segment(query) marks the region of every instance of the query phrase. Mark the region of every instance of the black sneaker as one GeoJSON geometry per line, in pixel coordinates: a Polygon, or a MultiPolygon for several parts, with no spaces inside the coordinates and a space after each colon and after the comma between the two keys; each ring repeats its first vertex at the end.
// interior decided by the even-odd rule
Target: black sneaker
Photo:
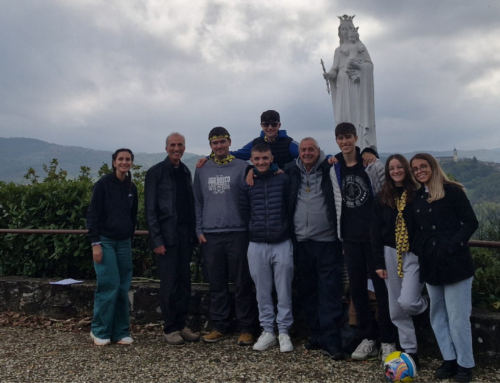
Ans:
{"type": "Polygon", "coordinates": [[[308,339],[304,346],[305,346],[306,349],[311,350],[319,350],[321,349],[321,345],[318,339],[313,338],[309,338],[311,339],[308,339]]]}
{"type": "Polygon", "coordinates": [[[444,361],[440,367],[435,370],[434,376],[439,379],[448,379],[454,377],[457,373],[458,366],[456,358],[455,360],[444,361]]]}
{"type": "Polygon", "coordinates": [[[453,379],[456,382],[471,382],[472,380],[472,369],[470,368],[465,368],[458,365],[457,373],[456,374],[453,379]]]}
{"type": "Polygon", "coordinates": [[[331,345],[331,346],[322,347],[322,354],[329,357],[334,360],[341,360],[345,359],[345,355],[341,348],[340,347],[335,345],[331,345]]]}
{"type": "Polygon", "coordinates": [[[420,369],[420,363],[418,355],[415,353],[408,353],[408,354],[412,359],[414,361],[415,365],[417,368],[417,370],[420,369]]]}

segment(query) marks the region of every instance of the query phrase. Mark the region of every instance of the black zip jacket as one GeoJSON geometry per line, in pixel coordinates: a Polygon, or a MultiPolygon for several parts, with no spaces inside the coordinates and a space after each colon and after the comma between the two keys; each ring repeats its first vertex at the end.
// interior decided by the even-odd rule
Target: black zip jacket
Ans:
{"type": "Polygon", "coordinates": [[[191,173],[184,163],[180,162],[180,166],[185,174],[186,188],[189,200],[189,207],[188,211],[178,211],[176,200],[176,191],[177,187],[175,178],[173,172],[173,166],[167,155],[164,161],[157,164],[152,167],[147,171],[145,181],[145,212],[149,233],[150,242],[153,249],[162,246],[173,246],[177,238],[177,215],[190,215],[192,224],[192,238],[196,240],[195,225],[195,216],[193,186],[191,173]]]}
{"type": "Polygon", "coordinates": [[[114,172],[104,176],[99,180],[94,185],[86,222],[89,231],[88,236],[92,243],[99,242],[101,235],[114,240],[122,240],[133,237],[136,228],[138,205],[137,189],[134,183],[127,179],[123,182],[118,179],[114,172]]]}

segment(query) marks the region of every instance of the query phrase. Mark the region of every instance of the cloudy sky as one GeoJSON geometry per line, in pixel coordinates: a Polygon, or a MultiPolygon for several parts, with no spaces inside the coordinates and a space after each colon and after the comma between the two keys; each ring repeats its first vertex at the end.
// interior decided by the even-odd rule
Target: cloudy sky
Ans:
{"type": "Polygon", "coordinates": [[[339,42],[337,31],[340,14],[356,15],[355,23],[374,63],[376,120],[378,145],[380,152],[493,148],[500,147],[500,6],[498,0],[412,1],[390,0],[314,0],[141,0],[0,0],[0,137],[31,137],[58,144],[110,150],[126,146],[137,152],[162,152],[167,133],[177,130],[186,136],[188,152],[203,154],[208,151],[207,133],[213,126],[224,126],[231,132],[234,150],[260,134],[260,114],[266,109],[276,109],[281,113],[282,128],[297,140],[307,136],[316,137],[324,150],[335,151],[333,113],[319,61],[324,58],[328,71],[339,42]]]}

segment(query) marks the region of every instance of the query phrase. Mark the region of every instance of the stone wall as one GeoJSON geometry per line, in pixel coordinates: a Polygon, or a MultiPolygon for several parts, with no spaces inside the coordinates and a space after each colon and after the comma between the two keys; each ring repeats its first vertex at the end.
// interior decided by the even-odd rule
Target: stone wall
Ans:
{"type": "MultiPolygon", "coordinates": [[[[65,319],[76,316],[92,316],[95,282],[91,281],[67,286],[50,285],[48,279],[40,279],[16,277],[0,277],[0,311],[8,311],[19,312],[31,315],[40,315],[58,319],[65,319]]],[[[474,309],[471,319],[475,355],[481,355],[481,362],[500,364],[500,314],[478,309],[474,309]]],[[[143,283],[133,282],[129,293],[131,321],[137,323],[152,323],[160,321],[160,310],[158,302],[159,283],[143,283]]],[[[209,314],[210,297],[207,284],[193,284],[189,313],[188,323],[194,330],[206,330],[210,329],[209,314]]],[[[418,330],[419,346],[422,353],[430,356],[441,357],[432,330],[428,328],[418,330]]],[[[296,336],[307,336],[307,327],[300,307],[294,294],[294,315],[295,321],[292,333],[296,336]]]]}

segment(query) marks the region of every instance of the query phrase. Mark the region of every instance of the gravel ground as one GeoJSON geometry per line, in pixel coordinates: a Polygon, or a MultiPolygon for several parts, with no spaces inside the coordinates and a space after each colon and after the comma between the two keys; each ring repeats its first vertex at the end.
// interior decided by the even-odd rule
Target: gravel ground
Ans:
{"type": "MultiPolygon", "coordinates": [[[[315,351],[308,351],[303,347],[304,339],[294,339],[295,352],[283,355],[277,347],[262,353],[253,351],[250,347],[241,347],[236,344],[236,337],[214,344],[197,343],[180,346],[171,346],[165,343],[158,328],[148,332],[136,327],[132,335],[136,341],[132,346],[111,345],[106,347],[94,346],[85,327],[79,331],[62,331],[55,326],[43,328],[8,326],[0,327],[0,382],[192,382],[385,382],[380,363],[375,361],[365,362],[354,362],[350,360],[335,362],[315,351]]],[[[416,382],[434,382],[432,372],[439,364],[438,360],[424,358],[416,382]]],[[[476,382],[500,382],[500,371],[486,367],[475,369],[476,382]]]]}

